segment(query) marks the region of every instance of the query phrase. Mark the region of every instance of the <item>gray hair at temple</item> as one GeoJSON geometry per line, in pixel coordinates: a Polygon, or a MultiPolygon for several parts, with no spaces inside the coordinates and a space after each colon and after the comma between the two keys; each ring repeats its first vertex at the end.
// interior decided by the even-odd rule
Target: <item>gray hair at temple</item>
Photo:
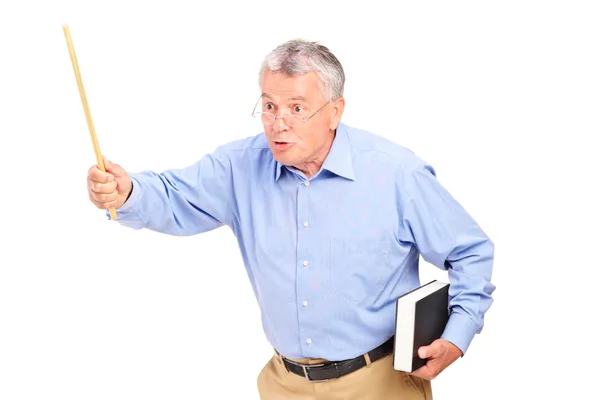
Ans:
{"type": "Polygon", "coordinates": [[[289,76],[293,76],[308,73],[314,70],[318,76],[320,84],[324,94],[328,101],[332,101],[342,96],[344,91],[345,75],[341,64],[337,58],[332,54],[328,48],[318,43],[300,39],[295,39],[281,44],[265,57],[260,69],[259,76],[259,86],[262,86],[264,74],[266,69],[278,73],[283,73],[289,76]]]}

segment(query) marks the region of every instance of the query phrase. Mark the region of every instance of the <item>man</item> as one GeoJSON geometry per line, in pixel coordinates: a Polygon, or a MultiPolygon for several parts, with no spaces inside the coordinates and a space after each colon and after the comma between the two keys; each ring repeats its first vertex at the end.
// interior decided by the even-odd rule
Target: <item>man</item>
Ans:
{"type": "Polygon", "coordinates": [[[438,182],[433,169],[410,151],[377,135],[341,123],[345,102],[343,92],[345,77],[339,61],[324,45],[298,40],[282,44],[266,57],[259,74],[261,93],[253,114],[264,124],[264,133],[226,144],[186,168],[157,173],[148,171],[129,174],[118,165],[106,160],[106,173],[93,166],[88,173],[89,198],[99,209],[117,208],[118,222],[134,229],[144,228],[173,235],[193,235],[227,225],[236,236],[260,310],[265,334],[275,353],[258,376],[260,399],[432,399],[431,380],[465,353],[475,334],[481,332],[484,314],[491,305],[493,244],[477,224],[438,182]],[[450,318],[442,338],[420,349],[419,354],[428,364],[410,375],[392,369],[392,340],[395,324],[395,299],[420,285],[418,270],[419,253],[427,261],[448,271],[450,286],[450,318]]]}

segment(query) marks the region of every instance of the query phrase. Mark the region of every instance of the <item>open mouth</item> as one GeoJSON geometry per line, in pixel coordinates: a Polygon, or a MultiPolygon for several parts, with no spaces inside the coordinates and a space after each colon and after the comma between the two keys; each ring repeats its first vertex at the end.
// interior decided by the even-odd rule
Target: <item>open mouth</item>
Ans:
{"type": "Polygon", "coordinates": [[[274,141],[275,148],[278,150],[283,150],[288,148],[294,145],[294,142],[276,141],[274,141]]]}

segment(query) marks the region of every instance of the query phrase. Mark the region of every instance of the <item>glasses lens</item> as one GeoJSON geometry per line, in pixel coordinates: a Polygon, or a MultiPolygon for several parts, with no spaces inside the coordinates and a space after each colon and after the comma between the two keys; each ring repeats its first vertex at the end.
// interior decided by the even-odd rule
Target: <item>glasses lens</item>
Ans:
{"type": "MultiPolygon", "coordinates": [[[[268,125],[272,125],[276,119],[275,115],[267,112],[257,112],[252,115],[257,119],[260,118],[263,124],[268,125]]],[[[304,121],[302,117],[298,115],[288,114],[282,116],[284,123],[288,126],[292,127],[298,125],[304,121]]]]}
{"type": "Polygon", "coordinates": [[[257,112],[252,115],[257,119],[261,119],[262,123],[266,125],[270,125],[274,123],[275,119],[273,114],[262,112],[257,112]]]}
{"type": "Polygon", "coordinates": [[[284,116],[284,121],[286,124],[287,125],[291,127],[298,125],[303,121],[302,117],[298,115],[288,114],[284,116]]]}

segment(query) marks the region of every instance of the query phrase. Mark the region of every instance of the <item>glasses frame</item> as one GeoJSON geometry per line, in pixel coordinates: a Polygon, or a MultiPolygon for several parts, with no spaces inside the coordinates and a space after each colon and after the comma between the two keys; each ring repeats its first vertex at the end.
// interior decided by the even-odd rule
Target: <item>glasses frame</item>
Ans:
{"type": "Polygon", "coordinates": [[[295,118],[299,118],[302,122],[300,123],[305,123],[307,122],[323,109],[330,103],[332,102],[331,100],[326,103],[309,117],[308,118],[304,118],[299,115],[289,113],[278,116],[272,113],[263,111],[259,112],[255,111],[263,95],[261,95],[256,102],[251,115],[252,117],[256,117],[265,114],[273,117],[273,123],[268,125],[274,124],[278,118],[281,118],[287,126],[297,126],[295,125],[290,125],[285,122],[285,116],[292,116],[295,118]]]}

